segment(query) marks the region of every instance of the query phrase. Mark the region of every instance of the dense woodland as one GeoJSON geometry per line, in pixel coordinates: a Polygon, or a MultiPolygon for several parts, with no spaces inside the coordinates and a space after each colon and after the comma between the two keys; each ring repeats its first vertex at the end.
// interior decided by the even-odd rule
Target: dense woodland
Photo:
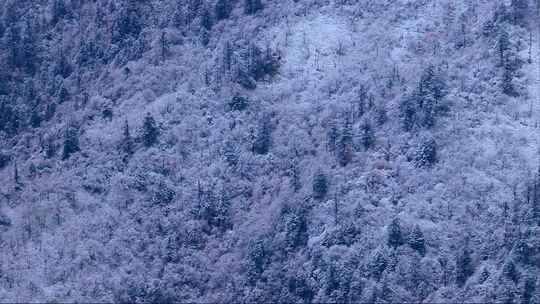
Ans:
{"type": "Polygon", "coordinates": [[[0,302],[70,302],[171,303],[175,302],[400,303],[540,303],[540,0],[8,0],[0,2],[0,302]]]}

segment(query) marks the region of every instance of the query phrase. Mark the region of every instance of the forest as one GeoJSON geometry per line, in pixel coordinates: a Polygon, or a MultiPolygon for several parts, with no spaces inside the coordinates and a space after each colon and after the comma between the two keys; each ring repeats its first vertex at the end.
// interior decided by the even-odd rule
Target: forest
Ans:
{"type": "Polygon", "coordinates": [[[531,304],[540,302],[540,0],[0,0],[0,303],[508,303],[531,304]]]}

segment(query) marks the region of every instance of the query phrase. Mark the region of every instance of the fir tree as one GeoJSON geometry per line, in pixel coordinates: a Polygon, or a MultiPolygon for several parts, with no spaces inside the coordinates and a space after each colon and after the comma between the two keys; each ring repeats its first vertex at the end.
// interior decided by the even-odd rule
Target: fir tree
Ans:
{"type": "Polygon", "coordinates": [[[215,9],[215,17],[217,21],[218,21],[229,18],[233,8],[231,0],[219,0],[216,2],[215,9]]]}
{"type": "Polygon", "coordinates": [[[270,148],[271,142],[271,135],[272,129],[270,116],[267,114],[265,114],[259,123],[258,128],[253,144],[253,152],[257,154],[263,155],[268,153],[270,148]]]}
{"type": "Polygon", "coordinates": [[[313,179],[312,186],[313,197],[316,199],[320,200],[324,199],[327,194],[328,190],[328,181],[327,177],[322,170],[319,169],[315,175],[313,179]]]}
{"type": "Polygon", "coordinates": [[[257,280],[258,280],[264,269],[265,251],[264,244],[262,240],[251,240],[248,245],[248,250],[247,259],[248,257],[247,266],[247,274],[250,284],[254,285],[257,280]]]}
{"type": "Polygon", "coordinates": [[[434,138],[428,136],[421,141],[419,146],[415,154],[415,165],[418,167],[423,167],[427,168],[431,167],[438,161],[437,152],[437,144],[434,138]]]}
{"type": "Polygon", "coordinates": [[[152,115],[149,113],[147,113],[144,119],[142,131],[142,140],[145,147],[150,147],[154,145],[158,142],[159,130],[157,126],[156,122],[152,115]]]}
{"type": "Polygon", "coordinates": [[[425,245],[425,241],[423,233],[419,225],[415,225],[415,226],[411,234],[409,239],[409,243],[410,247],[417,251],[421,256],[424,256],[426,250],[425,245]]]}
{"type": "Polygon", "coordinates": [[[516,267],[515,263],[511,260],[508,260],[503,267],[503,271],[502,271],[505,278],[515,283],[517,283],[519,278],[519,274],[516,267]]]}
{"type": "Polygon", "coordinates": [[[327,128],[328,129],[327,134],[327,142],[326,147],[328,152],[335,153],[337,149],[337,145],[339,136],[339,131],[335,117],[333,117],[329,120],[327,128]]]}
{"type": "Polygon", "coordinates": [[[79,142],[79,133],[76,127],[74,126],[68,126],[68,127],[65,132],[64,136],[64,140],[62,158],[63,160],[67,160],[73,154],[80,151],[79,142]]]}
{"type": "Polygon", "coordinates": [[[254,14],[260,10],[264,9],[263,8],[263,6],[261,0],[245,0],[244,10],[245,14],[250,15],[254,14]]]}
{"type": "Polygon", "coordinates": [[[404,241],[401,229],[401,226],[398,218],[394,218],[390,224],[388,228],[388,235],[387,244],[394,249],[404,244],[404,241]]]}
{"type": "Polygon", "coordinates": [[[527,24],[527,17],[529,14],[529,1],[527,0],[512,0],[511,3],[512,14],[513,20],[512,20],[514,24],[524,26],[528,25],[527,24]]]}
{"type": "Polygon", "coordinates": [[[471,255],[471,252],[469,248],[468,242],[467,241],[463,248],[461,248],[456,258],[456,282],[459,288],[463,287],[468,279],[474,272],[474,268],[471,255]]]}
{"type": "Polygon", "coordinates": [[[165,31],[163,31],[160,36],[159,39],[159,50],[160,61],[162,61],[162,62],[166,60],[168,56],[170,51],[170,47],[169,42],[166,35],[165,31]]]}
{"type": "Polygon", "coordinates": [[[528,277],[524,280],[524,284],[521,296],[521,304],[531,304],[531,301],[534,295],[536,287],[536,279],[533,277],[528,277]]]}
{"type": "Polygon", "coordinates": [[[301,178],[300,167],[297,157],[294,158],[290,160],[289,170],[290,182],[294,192],[296,192],[300,190],[302,186],[300,178],[301,178]]]}
{"type": "Polygon", "coordinates": [[[375,141],[375,136],[371,123],[367,120],[365,120],[360,126],[360,142],[365,151],[369,150],[371,148],[375,141]]]}
{"type": "Polygon", "coordinates": [[[337,149],[337,157],[338,161],[341,166],[345,166],[351,162],[353,155],[352,147],[353,145],[353,141],[352,126],[349,118],[347,116],[344,123],[342,128],[341,135],[338,142],[337,149]]]}
{"type": "Polygon", "coordinates": [[[123,153],[127,156],[128,156],[134,153],[134,144],[133,140],[131,136],[130,128],[127,120],[125,120],[123,128],[123,137],[121,143],[121,149],[123,153]]]}

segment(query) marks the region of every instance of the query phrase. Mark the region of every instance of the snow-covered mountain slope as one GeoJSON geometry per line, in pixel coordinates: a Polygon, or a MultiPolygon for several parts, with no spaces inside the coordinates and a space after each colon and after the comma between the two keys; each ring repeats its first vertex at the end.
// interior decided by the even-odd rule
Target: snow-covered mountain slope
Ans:
{"type": "Polygon", "coordinates": [[[540,301],[540,177],[539,173],[540,59],[538,1],[514,0],[509,2],[479,1],[294,1],[222,0],[214,1],[54,0],[48,1],[7,1],[1,5],[0,137],[0,300],[7,302],[244,302],[432,303],[479,302],[535,303],[540,301]]]}

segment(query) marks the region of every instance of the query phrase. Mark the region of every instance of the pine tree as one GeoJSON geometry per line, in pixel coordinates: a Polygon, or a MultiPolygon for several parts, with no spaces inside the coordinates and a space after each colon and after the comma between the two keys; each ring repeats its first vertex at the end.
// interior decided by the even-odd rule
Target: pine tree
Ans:
{"type": "Polygon", "coordinates": [[[519,274],[516,267],[515,263],[511,260],[508,260],[503,267],[503,271],[502,271],[505,278],[510,280],[515,283],[517,283],[519,278],[519,274]]]}
{"type": "Polygon", "coordinates": [[[416,123],[416,114],[417,110],[415,105],[417,98],[414,94],[413,96],[408,96],[402,99],[399,106],[400,113],[400,117],[402,122],[402,126],[404,131],[409,132],[413,130],[416,123]]]}
{"type": "Polygon", "coordinates": [[[217,21],[218,21],[229,18],[233,8],[231,0],[219,0],[216,2],[215,11],[215,17],[217,21]]]}
{"type": "Polygon", "coordinates": [[[427,168],[431,167],[438,161],[437,152],[437,144],[434,138],[428,136],[422,140],[416,152],[415,157],[415,165],[418,167],[427,167],[427,168]]]}
{"type": "Polygon", "coordinates": [[[290,210],[284,214],[285,220],[285,239],[286,247],[287,251],[291,251],[297,248],[306,246],[309,237],[308,232],[307,220],[304,209],[298,206],[295,210],[290,210]]]}
{"type": "Polygon", "coordinates": [[[253,144],[252,148],[254,153],[262,155],[267,154],[269,151],[271,143],[271,131],[272,133],[271,119],[268,114],[264,114],[261,119],[259,123],[258,128],[253,144]]]}
{"type": "Polygon", "coordinates": [[[23,66],[26,70],[26,72],[32,75],[35,73],[38,59],[37,54],[37,43],[36,32],[39,30],[28,22],[27,21],[26,29],[22,37],[22,43],[20,52],[22,53],[22,58],[24,62],[23,66]]]}
{"type": "Polygon", "coordinates": [[[463,248],[461,248],[456,258],[456,282],[459,288],[463,287],[468,279],[474,272],[474,268],[471,255],[471,252],[469,248],[468,242],[467,241],[463,248]]]}
{"type": "Polygon", "coordinates": [[[67,128],[64,135],[64,140],[62,158],[63,160],[67,160],[72,154],[80,151],[79,142],[79,135],[78,130],[75,126],[71,125],[67,127],[67,128]]]}
{"type": "Polygon", "coordinates": [[[223,155],[225,159],[225,160],[230,167],[234,168],[238,165],[239,159],[239,153],[238,149],[234,143],[234,142],[230,141],[226,141],[223,150],[223,155]]]}
{"type": "Polygon", "coordinates": [[[38,107],[33,107],[31,111],[30,122],[30,126],[33,128],[38,128],[41,126],[42,120],[38,107]]]}
{"type": "Polygon", "coordinates": [[[20,180],[19,172],[17,162],[15,162],[14,165],[14,178],[15,190],[20,191],[22,188],[22,184],[20,180]]]}
{"type": "Polygon", "coordinates": [[[326,147],[328,152],[335,153],[337,149],[338,140],[339,136],[339,131],[335,117],[333,117],[329,120],[327,128],[328,129],[327,134],[327,142],[326,147]]]}
{"type": "Polygon", "coordinates": [[[260,10],[264,9],[263,8],[263,6],[261,0],[245,0],[244,11],[244,12],[246,15],[250,15],[254,14],[260,10]]]}
{"type": "Polygon", "coordinates": [[[398,218],[394,218],[390,224],[388,228],[388,235],[387,244],[394,249],[404,244],[404,241],[401,229],[401,226],[398,218]]]}
{"type": "Polygon", "coordinates": [[[297,157],[294,157],[294,158],[290,160],[289,170],[290,182],[292,187],[294,191],[295,192],[299,191],[302,187],[301,180],[300,166],[297,157]]]}
{"type": "Polygon", "coordinates": [[[201,17],[201,27],[207,31],[211,31],[211,30],[213,26],[213,22],[212,17],[210,11],[206,8],[204,8],[201,17]]]}
{"type": "Polygon", "coordinates": [[[512,14],[513,20],[512,20],[514,24],[524,26],[528,25],[527,24],[527,17],[529,13],[529,1],[527,0],[512,0],[511,3],[512,14]]]}
{"type": "Polygon", "coordinates": [[[149,113],[147,113],[143,123],[142,136],[142,140],[145,147],[150,147],[154,145],[158,142],[159,130],[157,126],[156,122],[152,115],[149,113]]]}
{"type": "Polygon", "coordinates": [[[419,106],[422,111],[422,116],[420,121],[423,127],[428,128],[434,126],[440,102],[446,94],[446,85],[443,81],[433,65],[429,65],[424,71],[421,77],[418,88],[419,106]]]}
{"type": "Polygon", "coordinates": [[[536,287],[536,279],[533,277],[528,277],[524,280],[524,284],[521,297],[521,304],[531,304],[531,301],[534,295],[536,287]]]}
{"type": "Polygon", "coordinates": [[[532,219],[539,227],[540,225],[540,168],[539,168],[532,183],[531,192],[530,202],[531,204],[531,211],[532,219]]]}
{"type": "Polygon", "coordinates": [[[501,86],[503,93],[509,96],[517,96],[517,93],[514,87],[513,82],[513,78],[514,78],[512,70],[509,64],[505,64],[503,67],[503,74],[502,79],[501,86]]]}
{"type": "Polygon", "coordinates": [[[337,148],[337,157],[338,161],[341,166],[345,166],[351,162],[353,155],[352,146],[353,148],[353,137],[352,126],[350,120],[347,115],[344,123],[338,143],[337,148]]]}
{"type": "Polygon", "coordinates": [[[264,242],[261,240],[251,240],[248,245],[247,262],[247,276],[250,284],[254,285],[264,270],[264,263],[266,252],[265,254],[264,242]]]}
{"type": "Polygon", "coordinates": [[[160,36],[159,39],[159,50],[160,61],[162,61],[162,62],[166,60],[168,56],[170,51],[170,47],[168,39],[167,39],[165,31],[163,31],[160,36]]]}
{"type": "Polygon", "coordinates": [[[122,8],[119,13],[120,15],[116,18],[117,35],[114,40],[119,42],[123,42],[125,40],[130,37],[136,39],[140,36],[139,35],[143,28],[143,19],[140,12],[139,3],[143,3],[136,0],[126,0],[122,8]]]}
{"type": "Polygon", "coordinates": [[[45,152],[45,156],[48,160],[56,155],[57,148],[56,144],[55,144],[52,136],[48,136],[45,140],[44,147],[43,145],[43,149],[45,152]]]}
{"type": "Polygon", "coordinates": [[[232,227],[231,210],[231,201],[230,196],[227,190],[223,186],[220,191],[218,199],[214,208],[215,213],[211,223],[222,231],[226,231],[232,227]]]}
{"type": "Polygon", "coordinates": [[[504,30],[501,30],[497,44],[497,46],[499,57],[499,62],[500,66],[504,67],[506,64],[508,56],[507,54],[510,46],[509,35],[507,31],[503,29],[504,30]]]}
{"type": "Polygon", "coordinates": [[[132,155],[134,152],[134,144],[133,140],[131,136],[130,128],[127,120],[125,120],[123,128],[123,137],[121,143],[121,151],[127,156],[132,155]]]}
{"type": "Polygon", "coordinates": [[[417,251],[421,256],[424,256],[426,251],[425,244],[425,239],[422,231],[419,225],[415,225],[414,229],[413,230],[409,239],[409,243],[410,247],[417,251]]]}
{"type": "Polygon", "coordinates": [[[315,175],[313,179],[312,185],[313,197],[316,199],[321,200],[325,198],[327,194],[328,190],[328,181],[327,177],[322,170],[319,169],[315,175]]]}
{"type": "Polygon", "coordinates": [[[67,13],[66,6],[64,0],[54,0],[52,10],[52,19],[51,21],[53,25],[54,25],[60,21],[67,13]]]}
{"type": "Polygon", "coordinates": [[[366,151],[370,149],[374,143],[375,141],[375,135],[371,124],[370,121],[366,120],[360,125],[360,142],[363,147],[366,151]]]}

